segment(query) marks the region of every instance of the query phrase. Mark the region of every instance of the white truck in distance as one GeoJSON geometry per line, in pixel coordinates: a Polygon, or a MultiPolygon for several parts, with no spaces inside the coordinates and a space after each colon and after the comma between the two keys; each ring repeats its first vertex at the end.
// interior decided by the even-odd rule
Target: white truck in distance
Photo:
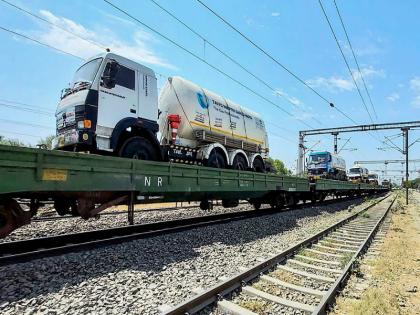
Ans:
{"type": "Polygon", "coordinates": [[[154,71],[147,67],[118,55],[108,52],[90,59],[76,71],[71,86],[63,91],[56,113],[57,130],[53,145],[54,149],[78,151],[87,151],[102,154],[117,155],[123,157],[159,161],[171,161],[190,164],[203,164],[207,166],[264,172],[266,168],[265,162],[269,150],[265,124],[259,115],[217,94],[179,77],[169,78],[158,99],[157,90],[157,82],[154,71]]]}
{"type": "Polygon", "coordinates": [[[349,181],[355,182],[359,182],[368,183],[368,178],[369,172],[367,168],[364,168],[356,165],[349,169],[348,177],[349,181]]]}

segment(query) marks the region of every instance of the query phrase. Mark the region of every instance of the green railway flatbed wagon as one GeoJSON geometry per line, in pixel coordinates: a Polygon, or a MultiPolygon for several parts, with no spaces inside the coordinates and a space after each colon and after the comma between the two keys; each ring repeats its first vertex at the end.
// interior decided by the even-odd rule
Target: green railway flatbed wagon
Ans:
{"type": "MultiPolygon", "coordinates": [[[[213,168],[164,162],[154,162],[88,154],[4,146],[0,146],[0,235],[2,226],[21,225],[28,220],[42,202],[53,199],[57,212],[64,214],[69,211],[87,218],[95,215],[105,208],[115,204],[162,201],[200,201],[205,203],[211,200],[222,200],[225,206],[235,206],[240,199],[249,201],[258,207],[264,202],[276,206],[295,203],[301,200],[311,200],[324,198],[330,191],[363,192],[358,184],[328,180],[320,180],[314,185],[309,183],[308,178],[213,168]],[[31,200],[31,211],[23,211],[17,204],[14,198],[26,198],[31,200]]],[[[382,187],[369,185],[365,190],[380,190],[382,187]]]]}
{"type": "Polygon", "coordinates": [[[261,197],[269,191],[277,190],[299,192],[309,192],[310,188],[308,182],[305,178],[261,173],[212,168],[174,163],[144,161],[80,153],[0,146],[0,195],[17,196],[21,197],[35,195],[53,196],[59,193],[65,192],[69,194],[85,192],[128,192],[133,191],[142,196],[159,196],[167,200],[176,200],[195,199],[201,196],[206,195],[221,199],[225,197],[248,198],[261,197]]]}

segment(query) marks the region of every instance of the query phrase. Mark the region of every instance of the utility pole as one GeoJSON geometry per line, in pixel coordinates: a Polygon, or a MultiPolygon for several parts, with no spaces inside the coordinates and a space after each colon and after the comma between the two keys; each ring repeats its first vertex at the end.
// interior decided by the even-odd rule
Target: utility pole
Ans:
{"type": "Polygon", "coordinates": [[[304,166],[305,152],[304,139],[304,135],[301,131],[299,134],[299,137],[298,160],[297,171],[297,175],[299,176],[303,176],[304,174],[304,166]]]}
{"type": "Polygon", "coordinates": [[[334,137],[334,154],[337,154],[338,148],[337,142],[338,138],[338,134],[340,133],[337,132],[333,132],[332,134],[334,137]]]}
{"type": "Polygon", "coordinates": [[[405,177],[406,195],[406,205],[408,205],[408,184],[409,172],[408,167],[409,167],[408,163],[409,149],[408,136],[409,128],[402,128],[404,141],[403,148],[403,152],[405,155],[405,160],[406,172],[405,177]]]}

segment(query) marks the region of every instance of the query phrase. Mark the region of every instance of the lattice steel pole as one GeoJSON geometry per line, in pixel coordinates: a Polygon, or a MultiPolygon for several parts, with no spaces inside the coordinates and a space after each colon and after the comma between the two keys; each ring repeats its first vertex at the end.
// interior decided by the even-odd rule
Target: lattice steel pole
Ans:
{"type": "Polygon", "coordinates": [[[406,195],[406,205],[408,205],[408,181],[409,177],[408,162],[409,151],[408,134],[409,128],[402,128],[403,133],[404,137],[404,142],[403,146],[404,148],[403,152],[405,155],[405,166],[406,172],[405,177],[406,195]]]}

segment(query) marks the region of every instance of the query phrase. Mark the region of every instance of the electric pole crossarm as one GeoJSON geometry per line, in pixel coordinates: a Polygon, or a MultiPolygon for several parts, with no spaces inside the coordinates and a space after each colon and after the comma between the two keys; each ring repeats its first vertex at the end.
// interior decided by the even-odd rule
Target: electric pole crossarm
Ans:
{"type": "Polygon", "coordinates": [[[352,132],[368,131],[383,130],[396,129],[407,128],[416,128],[420,127],[420,121],[412,121],[408,122],[390,123],[379,124],[359,125],[342,127],[330,128],[307,130],[299,131],[304,136],[312,135],[329,134],[337,133],[352,132]]]}

